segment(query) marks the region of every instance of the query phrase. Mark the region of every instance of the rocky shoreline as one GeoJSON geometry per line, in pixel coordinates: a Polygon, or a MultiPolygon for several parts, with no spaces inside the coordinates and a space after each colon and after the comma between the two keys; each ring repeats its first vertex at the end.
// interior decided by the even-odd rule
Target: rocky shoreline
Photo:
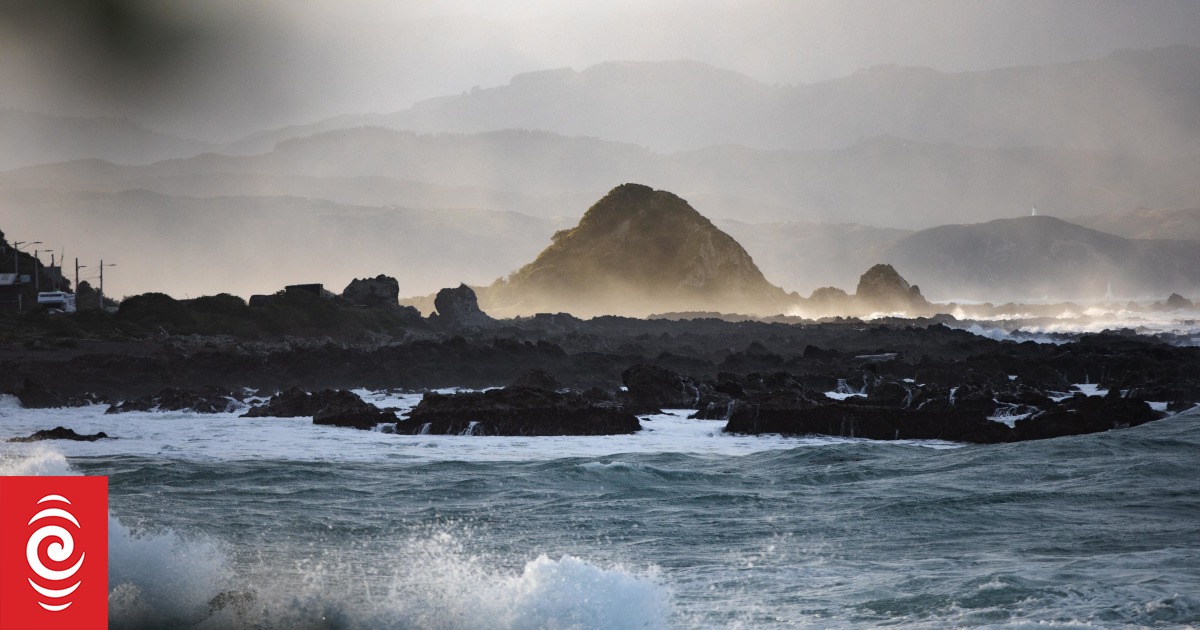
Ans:
{"type": "Polygon", "coordinates": [[[111,412],[186,410],[212,414],[244,408],[254,396],[271,401],[248,410],[248,416],[313,417],[316,423],[367,429],[383,425],[399,433],[498,435],[587,435],[627,433],[639,430],[638,417],[665,409],[692,409],[696,418],[726,420],[726,432],[743,434],[824,435],[878,439],[935,439],[976,443],[1000,443],[1086,433],[1138,425],[1200,404],[1200,348],[1177,346],[1127,330],[1080,336],[1059,345],[998,341],[948,327],[937,319],[796,323],[703,319],[679,320],[603,317],[583,320],[564,314],[486,321],[468,312],[472,326],[444,317],[398,338],[373,341],[311,338],[266,342],[179,335],[133,342],[127,352],[118,341],[68,354],[8,348],[0,362],[0,390],[15,394],[26,408],[61,407],[105,403],[111,412]],[[419,391],[450,387],[481,389],[512,385],[483,393],[429,394],[407,417],[371,406],[346,389],[419,391]],[[1090,383],[1098,397],[1074,391],[1077,383],[1090,383]]]}

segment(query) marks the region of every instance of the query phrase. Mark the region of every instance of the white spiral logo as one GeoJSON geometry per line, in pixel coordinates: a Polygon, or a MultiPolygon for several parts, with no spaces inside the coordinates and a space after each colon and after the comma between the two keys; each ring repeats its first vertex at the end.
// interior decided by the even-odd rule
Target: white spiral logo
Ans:
{"type": "MultiPolygon", "coordinates": [[[[84,561],[85,553],[81,553],[78,561],[67,570],[55,570],[47,567],[43,562],[39,552],[42,542],[48,538],[55,540],[46,547],[46,556],[55,563],[66,563],[74,553],[74,540],[72,534],[61,525],[45,524],[32,534],[26,546],[26,555],[29,566],[38,577],[49,582],[58,583],[69,581],[80,569],[84,561]]],[[[72,594],[82,584],[81,580],[65,588],[48,588],[39,584],[31,578],[28,580],[33,589],[41,595],[52,600],[61,600],[72,594]]],[[[55,506],[41,510],[29,520],[29,526],[42,519],[55,518],[70,522],[78,529],[82,529],[79,523],[69,511],[55,506]]],[[[60,604],[49,604],[39,600],[38,604],[46,610],[55,612],[64,610],[71,605],[70,601],[60,604]]],[[[36,503],[59,502],[71,505],[70,501],[59,495],[47,495],[36,503]]]]}

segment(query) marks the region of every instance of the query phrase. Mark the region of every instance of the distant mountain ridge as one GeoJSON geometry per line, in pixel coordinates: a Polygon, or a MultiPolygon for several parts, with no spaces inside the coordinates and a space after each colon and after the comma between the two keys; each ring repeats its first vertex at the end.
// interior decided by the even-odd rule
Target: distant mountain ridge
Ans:
{"type": "Polygon", "coordinates": [[[0,188],[45,187],[113,192],[135,188],[185,195],[259,194],[308,196],[357,205],[432,207],[481,207],[545,216],[570,216],[604,194],[615,181],[644,181],[694,200],[707,217],[755,222],[804,221],[847,222],[911,229],[953,222],[981,221],[1027,213],[1032,204],[1062,216],[1121,211],[1137,206],[1186,207],[1200,198],[1200,157],[1150,161],[1121,155],[1046,148],[986,149],[920,143],[894,138],[872,138],[852,147],[830,151],[767,151],[728,146],[664,156],[635,145],[525,131],[426,135],[374,127],[328,132],[309,138],[287,141],[265,155],[236,157],[207,154],[184,160],[168,160],[142,167],[120,166],[92,160],[31,167],[0,173],[0,188]]]}
{"type": "Polygon", "coordinates": [[[1146,208],[1142,207],[1128,211],[1095,216],[1072,217],[1069,221],[1094,229],[1128,238],[1145,239],[1163,239],[1186,240],[1200,243],[1200,208],[1146,208]]]}
{"type": "Polygon", "coordinates": [[[1138,51],[1119,51],[1095,60],[949,74],[920,67],[876,66],[842,78],[810,84],[774,86],[697,62],[606,62],[577,71],[567,68],[516,75],[508,85],[426,100],[396,113],[343,116],[307,125],[259,133],[229,146],[229,152],[252,153],[267,151],[278,141],[341,128],[368,125],[425,132],[480,132],[507,129],[534,129],[642,145],[661,151],[677,151],[729,144],[765,149],[811,150],[844,147],[873,136],[895,136],[921,142],[997,148],[1043,146],[1166,157],[1200,154],[1200,126],[1194,122],[1200,107],[1200,47],[1170,47],[1138,51]]]}
{"type": "Polygon", "coordinates": [[[102,159],[113,162],[131,164],[146,164],[170,158],[190,157],[216,148],[210,144],[145,129],[128,120],[123,119],[53,116],[12,109],[0,109],[0,171],[25,166],[90,158],[102,159]]]}
{"type": "Polygon", "coordinates": [[[1029,216],[968,225],[946,225],[924,230],[901,239],[882,251],[881,261],[893,264],[908,280],[919,283],[927,296],[935,300],[1025,301],[1048,297],[1052,299],[1098,299],[1111,292],[1115,296],[1128,298],[1175,292],[1193,293],[1200,289],[1200,246],[1190,241],[1128,239],[1086,228],[1051,216],[1029,216]]]}

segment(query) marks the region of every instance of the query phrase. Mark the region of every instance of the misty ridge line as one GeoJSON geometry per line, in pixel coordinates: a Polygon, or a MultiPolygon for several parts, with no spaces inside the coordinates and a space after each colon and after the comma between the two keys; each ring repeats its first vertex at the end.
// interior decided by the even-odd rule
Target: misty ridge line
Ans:
{"type": "MultiPolygon", "coordinates": [[[[6,170],[0,174],[0,188],[23,200],[0,208],[19,213],[32,206],[60,214],[64,227],[80,224],[80,217],[115,212],[101,196],[146,189],[163,197],[141,198],[142,216],[93,225],[82,247],[107,239],[112,249],[129,233],[146,234],[137,247],[149,251],[172,241],[171,230],[190,224],[205,247],[175,269],[148,255],[138,267],[160,269],[153,287],[195,276],[196,262],[222,243],[225,250],[245,249],[245,264],[227,267],[209,287],[245,286],[244,268],[255,268],[261,284],[240,293],[260,292],[296,281],[302,273],[336,286],[346,279],[403,269],[418,282],[482,282],[513,270],[533,257],[568,217],[575,217],[619,182],[641,182],[676,193],[736,235],[772,279],[794,291],[853,284],[853,278],[912,230],[1022,216],[1033,204],[1056,216],[1085,217],[1142,207],[1187,209],[1200,206],[1200,150],[1180,156],[1051,146],[1000,147],[917,140],[894,135],[859,137],[836,149],[762,149],[726,143],[689,150],[668,151],[605,137],[604,128],[574,135],[562,130],[501,129],[475,132],[452,129],[482,109],[496,114],[546,113],[521,99],[569,104],[588,96],[568,117],[548,123],[586,125],[587,103],[604,118],[639,121],[620,114],[632,105],[650,113],[634,130],[642,137],[679,121],[678,133],[723,126],[679,113],[712,92],[743,100],[745,91],[779,93],[817,87],[827,96],[849,95],[866,105],[840,110],[863,117],[853,132],[908,119],[874,118],[889,103],[878,94],[923,95],[910,109],[951,101],[941,81],[969,74],[977,89],[1003,89],[1030,101],[1020,82],[1071,87],[1062,72],[1109,77],[1090,91],[1129,91],[1133,74],[1156,95],[1171,93],[1176,113],[1198,112],[1196,86],[1185,79],[1200,72],[1200,48],[1174,48],[1115,54],[1095,61],[953,74],[887,66],[808,86],[773,88],[694,62],[603,63],[581,71],[549,71],[520,75],[507,86],[425,101],[419,109],[429,130],[358,126],[281,139],[256,155],[205,154],[126,165],[95,157],[6,170]],[[467,227],[466,213],[439,224],[433,213],[469,208],[512,212],[534,220],[483,222],[500,228],[484,231],[467,227]],[[425,250],[409,237],[409,252],[393,253],[397,243],[377,236],[384,225],[397,234],[418,233],[440,246],[425,250]],[[271,244],[221,233],[237,229],[289,236],[271,244]],[[776,225],[819,225],[832,222],[842,226],[819,231],[825,242],[776,225]],[[369,250],[374,260],[344,261],[342,252],[369,250]],[[799,241],[815,253],[807,259],[791,253],[799,241]],[[223,217],[223,221],[193,221],[193,211],[223,217]],[[303,262],[256,265],[255,257],[303,262]],[[285,221],[311,227],[309,231],[280,229],[285,221]],[[513,107],[491,107],[503,96],[513,107]],[[428,210],[420,216],[400,209],[428,210]]],[[[1181,143],[1192,143],[1195,117],[1165,118],[1184,131],[1172,136],[1181,143]]],[[[1073,231],[1065,237],[1089,257],[1104,249],[1073,231]]],[[[955,120],[934,107],[940,124],[916,131],[952,134],[955,120]]],[[[793,109],[772,103],[791,118],[768,121],[839,121],[831,116],[798,116],[793,109]]],[[[736,112],[744,125],[759,119],[758,113],[718,107],[716,113],[736,112]]],[[[5,225],[37,233],[40,222],[5,220],[5,225]]],[[[1088,121],[1086,128],[1114,128],[1102,118],[1088,121]]],[[[108,120],[105,128],[131,129],[127,123],[108,120]]],[[[914,276],[932,296],[940,289],[914,276]]],[[[419,285],[410,294],[438,288],[419,285]]],[[[489,119],[500,127],[512,120],[489,119]]],[[[1179,280],[1173,271],[1162,282],[1179,280]]]]}
{"type": "MultiPolygon", "coordinates": [[[[210,144],[146,130],[124,120],[50,117],[51,123],[36,125],[36,115],[15,110],[0,111],[0,128],[12,134],[28,128],[53,141],[66,128],[96,120],[95,141],[114,142],[123,133],[140,134],[144,145],[163,147],[131,151],[116,162],[145,163],[168,157],[188,157],[203,152],[248,156],[269,151],[282,141],[340,129],[373,126],[433,133],[532,129],[625,142],[671,152],[728,144],[767,149],[841,149],[869,137],[891,135],[918,141],[992,147],[1056,146],[1166,156],[1200,154],[1200,135],[1186,119],[1200,98],[1195,89],[1200,48],[1177,46],[1146,51],[1121,51],[1094,60],[954,73],[905,66],[875,66],[839,79],[789,86],[773,86],[698,62],[606,62],[577,71],[566,69],[519,73],[506,85],[427,99],[402,110],[384,114],[347,114],[310,123],[255,132],[231,143],[210,144]],[[1159,124],[1130,127],[1133,118],[1159,120],[1159,124]]],[[[37,154],[37,144],[18,134],[25,152],[37,154]]],[[[70,135],[87,146],[87,133],[75,128],[70,135]]],[[[16,164],[7,155],[0,168],[16,164]]]]}

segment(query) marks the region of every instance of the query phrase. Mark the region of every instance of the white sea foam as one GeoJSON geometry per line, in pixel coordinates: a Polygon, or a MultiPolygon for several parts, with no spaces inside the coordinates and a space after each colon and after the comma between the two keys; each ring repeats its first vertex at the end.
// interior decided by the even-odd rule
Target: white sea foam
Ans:
{"type": "Polygon", "coordinates": [[[109,614],[111,624],[117,627],[159,627],[184,624],[190,625],[209,617],[209,602],[220,593],[231,575],[228,559],[215,542],[206,540],[184,539],[171,530],[155,533],[133,533],[116,517],[109,515],[109,614]]]}
{"type": "MultiPolygon", "coordinates": [[[[623,453],[677,452],[690,454],[740,456],[758,452],[852,441],[833,437],[787,438],[776,435],[753,436],[724,434],[724,420],[688,420],[692,410],[667,410],[662,414],[642,416],[643,431],[630,435],[588,436],[516,437],[444,435],[401,435],[317,425],[308,418],[240,418],[236,413],[202,414],[187,412],[134,412],[108,415],[101,406],[68,409],[16,410],[0,409],[0,441],[61,425],[86,434],[102,431],[116,439],[91,442],[57,441],[54,447],[60,455],[46,455],[43,463],[25,461],[42,447],[37,444],[0,444],[0,466],[8,453],[19,454],[23,466],[64,467],[63,454],[70,457],[128,455],[202,461],[233,461],[263,459],[328,461],[542,461],[570,457],[600,457],[623,453]]],[[[419,402],[421,394],[371,393],[366,398],[377,406],[409,409],[419,402]]]]}
{"type": "Polygon", "coordinates": [[[997,340],[1034,341],[1038,343],[1063,343],[1067,340],[1058,335],[1072,335],[1098,333],[1105,330],[1130,329],[1149,335],[1168,333],[1178,337],[1174,342],[1180,345],[1200,345],[1200,312],[1190,311],[1152,312],[1108,306],[1090,306],[1079,312],[1065,310],[1052,317],[1032,317],[1026,313],[1009,313],[992,316],[985,320],[974,320],[960,308],[950,314],[965,322],[955,326],[977,335],[997,340]]]}
{"type": "Polygon", "coordinates": [[[427,541],[415,543],[402,553],[412,554],[411,572],[399,579],[388,601],[380,604],[371,616],[380,623],[391,624],[401,621],[413,627],[434,628],[566,628],[589,629],[626,628],[666,628],[671,610],[669,590],[662,584],[653,568],[641,573],[619,566],[605,568],[570,555],[564,555],[556,559],[543,555],[527,562],[519,573],[494,568],[488,560],[466,553],[451,534],[437,534],[427,541]]]}

